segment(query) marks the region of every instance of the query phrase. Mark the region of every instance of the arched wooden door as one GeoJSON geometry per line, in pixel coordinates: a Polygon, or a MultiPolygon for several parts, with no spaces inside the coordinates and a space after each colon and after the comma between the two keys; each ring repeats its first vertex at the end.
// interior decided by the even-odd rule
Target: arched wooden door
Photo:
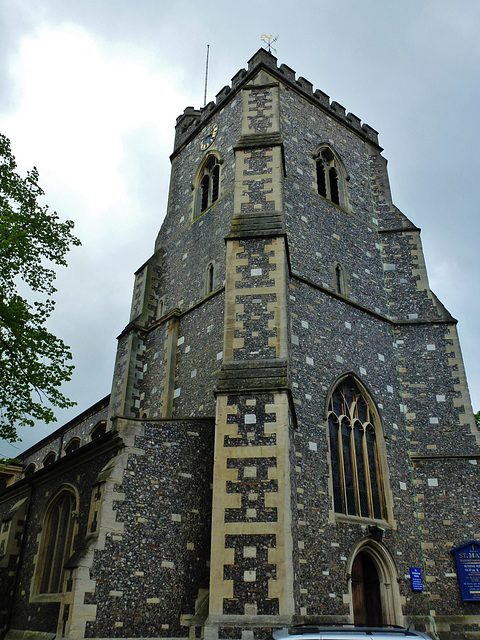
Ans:
{"type": "Polygon", "coordinates": [[[354,619],[355,625],[372,626],[378,626],[383,624],[383,618],[379,575],[375,563],[368,553],[361,551],[356,556],[352,566],[352,596],[354,619]]]}

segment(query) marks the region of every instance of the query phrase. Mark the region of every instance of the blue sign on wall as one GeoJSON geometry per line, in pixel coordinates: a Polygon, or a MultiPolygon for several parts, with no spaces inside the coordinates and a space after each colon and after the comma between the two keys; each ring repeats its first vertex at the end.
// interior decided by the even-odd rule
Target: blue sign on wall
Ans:
{"type": "Polygon", "coordinates": [[[458,579],[461,593],[462,601],[467,602],[480,601],[480,543],[476,541],[471,541],[451,550],[455,555],[458,579]]]}
{"type": "Polygon", "coordinates": [[[410,573],[411,585],[412,591],[417,592],[423,592],[423,584],[421,572],[421,569],[417,567],[410,567],[410,573]]]}

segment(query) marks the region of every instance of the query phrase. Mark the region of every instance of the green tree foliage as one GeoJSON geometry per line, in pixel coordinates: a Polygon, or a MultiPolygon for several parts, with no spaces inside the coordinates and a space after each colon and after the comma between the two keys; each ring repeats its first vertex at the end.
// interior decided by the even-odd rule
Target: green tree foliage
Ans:
{"type": "Polygon", "coordinates": [[[475,420],[478,427],[480,427],[480,411],[479,411],[475,414],[475,420]]]}
{"type": "Polygon", "coordinates": [[[62,341],[47,330],[46,323],[54,308],[52,297],[56,290],[53,285],[56,275],[52,265],[66,265],[66,255],[72,245],[80,245],[79,239],[72,235],[73,221],[60,222],[58,216],[49,212],[48,207],[37,202],[44,193],[38,183],[38,173],[35,167],[23,178],[15,172],[16,164],[8,139],[0,133],[0,391],[0,437],[12,443],[19,438],[17,428],[24,426],[33,426],[35,420],[50,422],[55,420],[51,406],[63,408],[74,405],[58,390],[63,382],[70,379],[73,367],[69,362],[72,358],[70,351],[62,341]],[[23,295],[38,300],[29,301],[23,295]]]}

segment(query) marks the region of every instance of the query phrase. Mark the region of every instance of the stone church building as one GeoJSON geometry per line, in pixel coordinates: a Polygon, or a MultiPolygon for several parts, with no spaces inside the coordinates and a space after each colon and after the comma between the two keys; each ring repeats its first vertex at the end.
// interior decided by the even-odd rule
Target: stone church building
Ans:
{"type": "Polygon", "coordinates": [[[189,106],[177,120],[167,213],[150,258],[136,271],[131,316],[119,339],[111,394],[22,454],[19,465],[4,469],[0,508],[0,626],[8,640],[67,638],[181,638],[217,640],[264,640],[273,629],[294,623],[411,624],[443,639],[480,638],[480,586],[465,596],[453,549],[465,546],[475,554],[480,538],[479,469],[480,435],[474,421],[454,319],[429,288],[419,229],[392,203],[385,160],[376,131],[261,48],[208,105],[199,111],[189,106]]]}

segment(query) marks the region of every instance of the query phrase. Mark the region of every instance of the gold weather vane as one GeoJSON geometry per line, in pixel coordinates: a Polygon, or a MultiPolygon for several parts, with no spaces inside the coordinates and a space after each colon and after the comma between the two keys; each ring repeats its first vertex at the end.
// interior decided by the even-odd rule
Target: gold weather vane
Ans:
{"type": "Polygon", "coordinates": [[[269,53],[272,53],[272,49],[275,54],[277,53],[276,49],[272,46],[278,39],[279,36],[273,37],[272,35],[268,36],[267,35],[263,35],[262,34],[261,39],[268,49],[267,49],[269,53]]]}

